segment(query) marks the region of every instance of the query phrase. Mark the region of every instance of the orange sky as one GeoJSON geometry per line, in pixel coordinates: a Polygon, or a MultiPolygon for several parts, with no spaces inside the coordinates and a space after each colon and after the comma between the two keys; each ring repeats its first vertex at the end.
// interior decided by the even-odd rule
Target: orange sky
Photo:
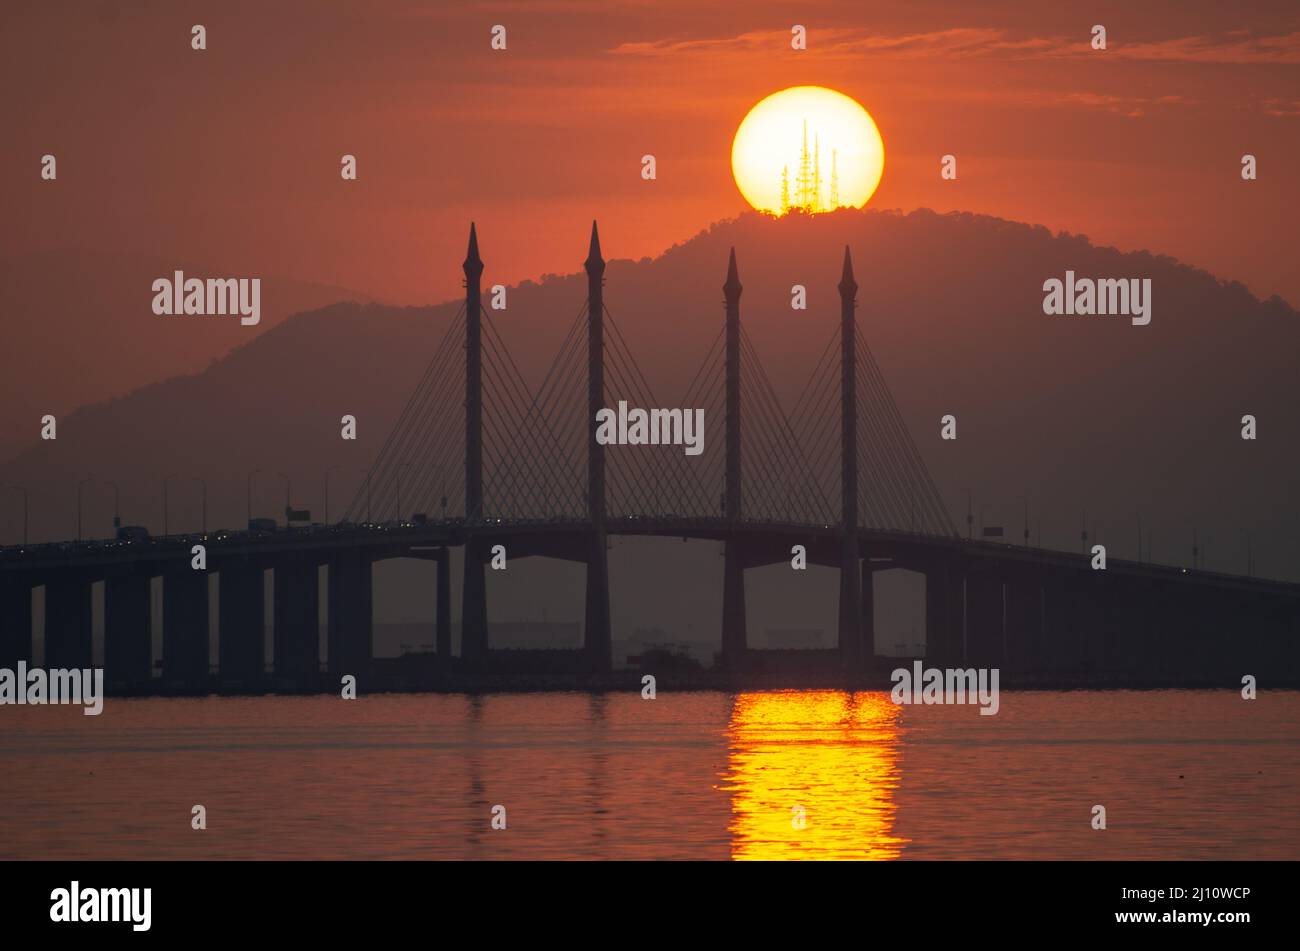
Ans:
{"type": "Polygon", "coordinates": [[[1169,254],[1298,305],[1296,159],[1300,138],[1300,8],[1293,3],[1093,3],[1043,11],[1035,3],[823,3],[569,2],[302,2],[11,4],[0,44],[8,126],[0,171],[7,222],[1,252],[80,246],[201,262],[223,275],[276,275],[338,284],[399,304],[441,300],[457,294],[467,221],[476,218],[492,284],[577,269],[591,218],[599,216],[607,257],[649,256],[744,207],[728,167],[731,137],[749,107],[774,90],[803,82],[830,86],[857,98],[875,117],[886,143],[886,169],[872,206],[978,211],[1086,234],[1096,242],[1169,254]],[[359,181],[345,184],[338,173],[342,153],[358,155],[359,181]],[[1240,158],[1247,151],[1258,155],[1260,181],[1240,181],[1240,158]],[[58,182],[39,181],[40,155],[58,156],[58,182]],[[808,27],[809,49],[790,50],[789,29],[796,22],[808,27]],[[657,156],[658,181],[642,182],[639,162],[645,152],[657,156]],[[959,181],[940,180],[939,157],[957,155],[959,181]],[[208,51],[189,49],[193,22],[208,27],[208,51]],[[1088,48],[1093,23],[1107,26],[1109,50],[1088,48]],[[506,25],[508,50],[490,50],[490,28],[506,25]]]}

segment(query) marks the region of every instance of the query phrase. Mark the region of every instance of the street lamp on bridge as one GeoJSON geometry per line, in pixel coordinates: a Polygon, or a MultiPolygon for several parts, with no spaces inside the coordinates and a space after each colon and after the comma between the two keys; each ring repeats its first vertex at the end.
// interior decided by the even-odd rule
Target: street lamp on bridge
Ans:
{"type": "Polygon", "coordinates": [[[5,487],[8,490],[14,490],[21,493],[23,498],[23,546],[28,545],[28,494],[25,487],[15,484],[11,484],[5,487]]]}
{"type": "Polygon", "coordinates": [[[82,541],[82,489],[85,484],[94,481],[94,477],[90,476],[83,479],[78,483],[77,490],[77,540],[82,541]]]}
{"type": "Polygon", "coordinates": [[[248,472],[246,480],[246,491],[247,519],[250,524],[252,520],[251,507],[252,485],[253,476],[261,472],[261,468],[256,468],[248,472]]]}
{"type": "Polygon", "coordinates": [[[201,528],[202,534],[206,536],[207,493],[205,480],[200,477],[193,477],[193,481],[198,482],[201,487],[201,497],[202,501],[201,508],[202,515],[201,528]]]}
{"type": "Polygon", "coordinates": [[[285,510],[286,528],[289,524],[289,519],[291,508],[291,480],[289,476],[282,472],[275,473],[285,480],[286,484],[286,499],[285,510]]]}
{"type": "Polygon", "coordinates": [[[328,467],[325,471],[324,480],[324,521],[326,525],[330,525],[329,514],[329,477],[331,472],[343,466],[337,464],[328,467]]]}
{"type": "Polygon", "coordinates": [[[120,515],[120,495],[117,483],[110,481],[105,481],[103,484],[113,489],[114,497],[114,506],[113,527],[115,530],[120,527],[121,522],[120,515]]]}
{"type": "Polygon", "coordinates": [[[366,503],[366,520],[367,524],[372,524],[371,511],[371,469],[361,470],[365,481],[366,503]]]}
{"type": "Polygon", "coordinates": [[[164,530],[162,535],[166,538],[169,534],[168,489],[169,481],[179,476],[174,472],[165,477],[162,484],[163,500],[164,530]]]}

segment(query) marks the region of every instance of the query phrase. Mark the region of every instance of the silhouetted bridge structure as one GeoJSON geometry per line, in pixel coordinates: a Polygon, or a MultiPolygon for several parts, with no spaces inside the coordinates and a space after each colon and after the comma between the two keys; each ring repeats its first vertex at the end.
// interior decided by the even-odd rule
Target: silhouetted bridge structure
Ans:
{"type": "Polygon", "coordinates": [[[851,678],[873,666],[873,573],[899,567],[925,575],[927,666],[1000,668],[1008,682],[1232,685],[1248,672],[1273,683],[1300,683],[1300,585],[1110,558],[1104,570],[1093,570],[1089,555],[960,538],[855,320],[857,286],[847,247],[839,286],[840,320],[793,411],[785,412],[740,321],[741,285],[733,249],[723,290],[725,320],[678,409],[722,420],[722,438],[706,438],[697,457],[664,439],[635,445],[603,445],[597,438],[596,414],[625,400],[632,408],[671,408],[655,398],[604,302],[604,263],[594,223],[587,260],[588,295],[539,389],[530,392],[482,303],[482,267],[473,225],[464,267],[466,298],[342,522],[267,532],[227,532],[140,539],[0,548],[0,667],[33,660],[32,589],[45,587],[44,667],[92,667],[92,587],[102,581],[106,679],[120,689],[147,689],[154,682],[151,591],[162,578],[162,684],[173,689],[320,687],[320,568],[325,565],[327,682],[372,668],[372,564],[388,558],[419,558],[434,562],[436,582],[435,652],[441,669],[478,674],[536,664],[542,652],[494,651],[489,641],[486,574],[495,546],[504,546],[508,559],[543,555],[586,565],[584,644],[578,651],[545,651],[573,672],[604,673],[612,666],[608,542],[610,535],[682,537],[723,544],[721,666],[732,674],[807,661],[793,652],[749,649],[745,601],[746,569],[789,562],[800,545],[809,563],[839,571],[838,648],[817,653],[851,678]],[[450,556],[455,547],[464,551],[460,656],[452,655],[450,556]],[[215,679],[208,664],[211,573],[217,574],[218,664],[215,679]],[[273,674],[266,673],[266,572],[272,587],[273,674]],[[194,545],[206,548],[205,570],[190,567],[194,545]]]}

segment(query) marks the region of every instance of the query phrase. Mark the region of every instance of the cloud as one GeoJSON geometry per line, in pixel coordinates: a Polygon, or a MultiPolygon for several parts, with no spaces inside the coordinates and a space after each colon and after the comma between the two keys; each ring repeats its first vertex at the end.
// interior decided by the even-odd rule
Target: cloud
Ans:
{"type": "Polygon", "coordinates": [[[1095,108],[1135,118],[1144,116],[1148,108],[1152,107],[1178,105],[1191,105],[1193,101],[1179,95],[1170,95],[1151,97],[1122,96],[1084,92],[1076,92],[1058,97],[1055,101],[1059,103],[1095,108]]]}
{"type": "MultiPolygon", "coordinates": [[[[810,50],[820,58],[844,58],[870,55],[900,58],[958,58],[996,56],[1014,59],[1050,58],[1096,54],[1124,60],[1255,65],[1300,63],[1300,32],[1255,37],[1238,30],[1219,37],[1191,36],[1144,42],[1127,42],[1113,34],[1104,53],[1090,49],[1090,34],[1082,31],[1078,37],[1016,37],[1004,30],[988,28],[956,28],[932,32],[886,35],[846,28],[814,29],[809,30],[810,50]]],[[[753,31],[733,36],[698,39],[664,39],[620,44],[611,53],[645,57],[738,55],[789,48],[789,31],[753,31]]]]}

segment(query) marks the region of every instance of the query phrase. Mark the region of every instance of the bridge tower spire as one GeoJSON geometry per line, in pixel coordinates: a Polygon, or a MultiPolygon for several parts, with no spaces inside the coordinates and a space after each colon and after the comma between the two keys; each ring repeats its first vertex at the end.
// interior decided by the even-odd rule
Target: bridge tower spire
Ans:
{"type": "MultiPolygon", "coordinates": [[[[734,246],[730,252],[727,277],[723,288],[725,299],[725,386],[726,414],[724,518],[732,524],[742,519],[742,456],[740,298],[743,288],[739,280],[734,246]]],[[[747,643],[743,555],[740,543],[732,534],[724,544],[724,577],[722,643],[722,663],[728,669],[734,670],[742,665],[747,643]]]]}
{"type": "Polygon", "coordinates": [[[481,354],[481,277],[484,265],[480,258],[475,225],[471,222],[467,254],[463,264],[466,292],[466,454],[465,507],[466,521],[473,522],[482,517],[482,377],[481,354]]]}
{"type": "MultiPolygon", "coordinates": [[[[465,519],[471,526],[483,518],[482,479],[482,405],[481,280],[484,265],[480,257],[475,225],[471,222],[467,254],[463,267],[465,276],[466,302],[465,495],[465,519]]],[[[463,584],[461,655],[464,659],[477,662],[486,658],[488,647],[485,567],[483,546],[471,537],[466,538],[463,584]]]]}
{"type": "Polygon", "coordinates": [[[846,244],[841,279],[838,286],[841,300],[841,432],[842,540],[840,579],[839,638],[842,661],[851,670],[860,667],[863,653],[862,635],[863,607],[861,570],[858,537],[858,494],[855,309],[858,286],[854,277],[850,250],[846,244]]]}
{"type": "Polygon", "coordinates": [[[603,285],[605,265],[600,246],[597,224],[593,219],[588,255],[584,265],[588,278],[588,460],[587,501],[592,530],[587,565],[584,644],[594,670],[607,671],[613,666],[606,535],[605,462],[604,448],[596,439],[596,415],[604,406],[605,394],[603,364],[603,285]]]}

